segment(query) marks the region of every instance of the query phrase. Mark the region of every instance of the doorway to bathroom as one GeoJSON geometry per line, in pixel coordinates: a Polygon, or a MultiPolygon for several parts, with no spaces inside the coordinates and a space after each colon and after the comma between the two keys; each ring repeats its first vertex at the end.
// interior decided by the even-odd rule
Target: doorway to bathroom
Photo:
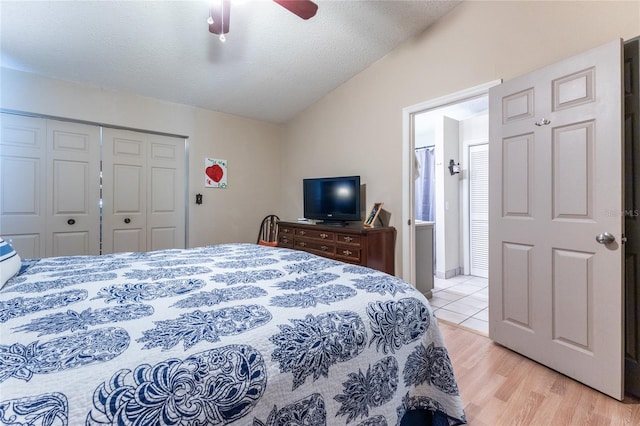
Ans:
{"type": "Polygon", "coordinates": [[[488,291],[487,287],[488,267],[488,88],[500,83],[497,81],[415,106],[405,110],[405,130],[408,134],[405,150],[412,164],[405,168],[405,205],[407,226],[403,235],[403,274],[429,297],[437,317],[486,333],[488,332],[488,291]],[[424,227],[432,229],[431,250],[425,250],[424,227]],[[424,263],[432,264],[432,272],[425,280],[424,263]],[[433,260],[424,258],[432,255],[433,260]]]}

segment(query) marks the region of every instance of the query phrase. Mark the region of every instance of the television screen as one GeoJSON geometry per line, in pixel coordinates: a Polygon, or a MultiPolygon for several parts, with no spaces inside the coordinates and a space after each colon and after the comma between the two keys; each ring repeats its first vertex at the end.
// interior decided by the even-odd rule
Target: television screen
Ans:
{"type": "Polygon", "coordinates": [[[304,213],[304,217],[308,219],[328,221],[361,221],[360,176],[347,176],[345,177],[309,178],[303,180],[304,213]]]}

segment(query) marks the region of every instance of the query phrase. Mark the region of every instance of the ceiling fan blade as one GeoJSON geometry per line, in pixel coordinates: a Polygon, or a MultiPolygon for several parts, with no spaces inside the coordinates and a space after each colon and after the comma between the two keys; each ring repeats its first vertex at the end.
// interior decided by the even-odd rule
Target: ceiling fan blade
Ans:
{"type": "Polygon", "coordinates": [[[214,34],[225,34],[229,32],[230,8],[230,0],[221,0],[218,2],[214,2],[214,4],[210,9],[210,15],[213,19],[213,23],[209,25],[209,31],[214,34]]]}
{"type": "Polygon", "coordinates": [[[310,0],[272,0],[275,2],[301,18],[305,20],[309,19],[315,15],[318,9],[318,5],[310,0]]]}

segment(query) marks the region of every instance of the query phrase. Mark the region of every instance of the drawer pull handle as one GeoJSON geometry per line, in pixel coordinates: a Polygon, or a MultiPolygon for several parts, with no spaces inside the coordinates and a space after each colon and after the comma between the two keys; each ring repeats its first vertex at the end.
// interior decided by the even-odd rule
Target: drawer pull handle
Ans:
{"type": "Polygon", "coordinates": [[[352,253],[351,251],[347,250],[343,250],[343,254],[346,256],[350,256],[352,253]]]}
{"type": "Polygon", "coordinates": [[[328,234],[324,233],[321,233],[320,236],[323,240],[324,239],[328,238],[328,234]]]}
{"type": "Polygon", "coordinates": [[[300,244],[298,244],[302,247],[305,247],[306,245],[306,243],[304,242],[300,242],[300,244]]]}
{"type": "Polygon", "coordinates": [[[290,232],[288,228],[284,228],[282,231],[285,233],[289,233],[290,232]]]}
{"type": "Polygon", "coordinates": [[[67,220],[67,224],[70,225],[74,225],[75,223],[75,219],[71,218],[67,220]]]}
{"type": "Polygon", "coordinates": [[[306,233],[306,232],[302,230],[298,233],[300,233],[300,235],[305,235],[306,233]]]}
{"type": "Polygon", "coordinates": [[[344,239],[345,242],[349,242],[349,243],[353,241],[353,238],[351,237],[345,236],[344,239]]]}
{"type": "Polygon", "coordinates": [[[321,246],[321,250],[326,251],[328,250],[328,247],[326,246],[321,246]]]}

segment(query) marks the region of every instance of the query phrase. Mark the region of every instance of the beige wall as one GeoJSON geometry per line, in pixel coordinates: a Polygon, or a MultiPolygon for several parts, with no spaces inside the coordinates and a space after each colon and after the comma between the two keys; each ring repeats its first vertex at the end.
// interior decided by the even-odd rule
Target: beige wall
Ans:
{"type": "Polygon", "coordinates": [[[629,39],[640,34],[640,2],[591,1],[583,2],[540,1],[533,2],[501,1],[492,2],[467,1],[460,5],[419,37],[406,43],[331,93],[290,122],[285,130],[282,170],[282,212],[285,217],[294,218],[302,215],[301,179],[308,176],[360,174],[367,187],[367,205],[380,200],[391,214],[391,225],[398,227],[398,240],[396,246],[396,271],[400,274],[402,262],[401,252],[402,242],[401,222],[402,210],[402,109],[407,107],[497,79],[506,80],[617,38],[629,39]]]}
{"type": "Polygon", "coordinates": [[[279,206],[281,126],[274,125],[188,106],[51,79],[2,68],[0,108],[93,122],[189,136],[189,167],[188,194],[189,246],[231,242],[255,242],[260,221],[264,215],[277,211],[279,206]],[[204,188],[204,157],[222,158],[228,160],[228,189],[204,188]],[[203,193],[204,203],[199,206],[195,204],[195,193],[203,193]]]}

